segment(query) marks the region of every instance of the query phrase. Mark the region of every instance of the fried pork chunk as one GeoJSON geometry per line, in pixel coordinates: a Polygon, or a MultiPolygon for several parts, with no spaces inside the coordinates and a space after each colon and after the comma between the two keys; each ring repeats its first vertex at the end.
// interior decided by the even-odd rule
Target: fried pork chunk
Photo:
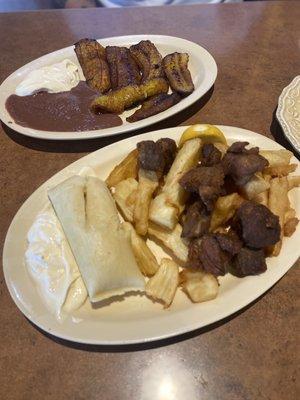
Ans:
{"type": "Polygon", "coordinates": [[[130,52],[132,56],[138,65],[142,73],[142,80],[143,82],[147,80],[159,77],[163,77],[164,75],[162,67],[162,57],[155,46],[152,42],[148,40],[144,40],[135,45],[130,46],[130,52]]]}
{"type": "Polygon", "coordinates": [[[222,250],[215,236],[211,234],[207,234],[201,238],[195,239],[191,242],[189,246],[188,261],[188,266],[194,268],[201,269],[212,274],[216,276],[223,275],[228,271],[230,258],[229,254],[222,250]]]}
{"type": "Polygon", "coordinates": [[[260,172],[268,165],[268,161],[263,157],[259,154],[259,150],[257,147],[249,149],[244,148],[250,143],[246,142],[234,142],[228,149],[222,160],[222,164],[226,175],[230,176],[237,185],[243,185],[247,183],[253,176],[256,172],[260,172]]]}
{"type": "Polygon", "coordinates": [[[280,230],[279,217],[273,214],[266,206],[250,201],[246,201],[240,206],[235,215],[234,226],[240,234],[245,244],[249,247],[259,249],[276,244],[280,238],[280,230]]]}
{"type": "Polygon", "coordinates": [[[116,89],[125,86],[133,84],[138,84],[141,78],[138,67],[135,61],[131,55],[129,50],[125,47],[111,46],[106,46],[106,54],[107,60],[109,67],[110,73],[111,85],[112,89],[116,89]]]}
{"type": "Polygon", "coordinates": [[[214,235],[218,242],[222,250],[227,252],[228,253],[232,256],[238,254],[241,249],[243,245],[242,241],[241,241],[236,233],[232,230],[230,230],[230,231],[224,234],[225,233],[217,233],[214,235]]]}
{"type": "Polygon", "coordinates": [[[209,167],[220,163],[221,161],[222,155],[221,151],[216,148],[212,143],[206,143],[208,144],[204,144],[202,148],[202,152],[201,165],[209,167]]]}
{"type": "Polygon", "coordinates": [[[159,140],[156,142],[149,140],[141,142],[137,144],[138,152],[138,162],[139,168],[146,170],[155,171],[161,174],[167,173],[173,162],[175,158],[176,154],[177,148],[176,144],[174,140],[168,138],[164,138],[159,140]]]}
{"type": "Polygon", "coordinates": [[[206,234],[209,230],[211,219],[211,215],[207,211],[203,203],[200,200],[196,201],[188,207],[183,224],[182,237],[187,238],[198,238],[206,234]]]}
{"type": "Polygon", "coordinates": [[[75,52],[80,64],[87,83],[90,87],[102,93],[104,93],[110,89],[110,81],[109,68],[106,59],[105,48],[99,44],[96,40],[90,39],[82,39],[75,44],[75,52]]]}
{"type": "Polygon", "coordinates": [[[166,75],[172,89],[177,92],[184,96],[188,95],[194,91],[194,86],[188,66],[189,57],[187,53],[181,53],[175,52],[164,57],[162,64],[166,75]]]}
{"type": "Polygon", "coordinates": [[[244,246],[239,252],[233,259],[232,267],[232,271],[236,276],[241,277],[260,274],[266,271],[267,267],[265,259],[264,250],[250,249],[244,246]]]}
{"type": "Polygon", "coordinates": [[[208,167],[204,166],[198,166],[193,168],[186,173],[181,178],[179,182],[182,187],[187,191],[193,193],[198,193],[202,201],[205,205],[209,211],[212,211],[214,204],[221,192],[221,188],[224,182],[224,175],[223,170],[221,164],[208,167]]]}
{"type": "Polygon", "coordinates": [[[145,101],[139,109],[133,114],[126,119],[129,122],[135,122],[149,117],[157,114],[168,109],[179,102],[181,100],[180,96],[176,93],[169,94],[163,93],[149,99],[145,101]]]}

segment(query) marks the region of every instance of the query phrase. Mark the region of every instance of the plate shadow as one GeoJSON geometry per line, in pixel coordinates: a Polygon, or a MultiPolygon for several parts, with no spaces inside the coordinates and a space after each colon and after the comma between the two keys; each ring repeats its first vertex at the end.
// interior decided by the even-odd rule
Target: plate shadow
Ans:
{"type": "Polygon", "coordinates": [[[26,136],[15,131],[1,121],[3,130],[9,138],[18,144],[34,150],[47,152],[66,153],[80,153],[91,152],[123,139],[139,134],[156,130],[174,127],[181,124],[202,109],[212,96],[215,87],[213,86],[207,93],[194,103],[187,108],[172,116],[164,120],[133,132],[107,137],[92,139],[73,140],[71,141],[64,140],[60,141],[39,139],[26,136]]]}

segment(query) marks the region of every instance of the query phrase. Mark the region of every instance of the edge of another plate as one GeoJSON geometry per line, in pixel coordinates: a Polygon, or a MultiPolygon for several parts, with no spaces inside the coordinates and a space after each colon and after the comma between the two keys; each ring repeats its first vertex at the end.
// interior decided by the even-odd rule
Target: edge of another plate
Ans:
{"type": "Polygon", "coordinates": [[[300,112],[296,109],[296,105],[297,101],[300,105],[300,75],[297,75],[288,86],[284,88],[279,98],[277,107],[276,116],[283,130],[286,137],[294,148],[300,155],[300,112]]]}

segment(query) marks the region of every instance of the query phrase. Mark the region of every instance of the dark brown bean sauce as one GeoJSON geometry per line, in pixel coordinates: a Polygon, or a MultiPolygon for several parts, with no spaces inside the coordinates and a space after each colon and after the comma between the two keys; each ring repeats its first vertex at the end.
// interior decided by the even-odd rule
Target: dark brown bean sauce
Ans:
{"type": "Polygon", "coordinates": [[[76,87],[67,92],[55,93],[41,92],[27,96],[18,96],[14,94],[9,97],[6,102],[6,108],[13,119],[17,124],[34,129],[52,131],[61,131],[65,132],[70,131],[81,131],[101,129],[122,125],[122,120],[118,115],[112,114],[95,114],[89,110],[89,106],[98,93],[89,87],[85,82],[81,81],[76,87]]]}

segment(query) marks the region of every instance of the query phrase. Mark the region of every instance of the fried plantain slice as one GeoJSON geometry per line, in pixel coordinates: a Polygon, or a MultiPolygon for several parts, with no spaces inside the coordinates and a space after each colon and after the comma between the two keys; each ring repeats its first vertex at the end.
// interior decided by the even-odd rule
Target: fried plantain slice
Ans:
{"type": "Polygon", "coordinates": [[[92,111],[97,112],[108,112],[117,114],[122,113],[125,109],[130,107],[138,102],[161,93],[167,93],[168,89],[168,84],[166,80],[162,78],[155,78],[139,85],[131,85],[118,89],[112,91],[105,95],[102,95],[98,97],[92,102],[91,107],[92,111]]]}
{"type": "Polygon", "coordinates": [[[183,95],[188,95],[194,91],[194,86],[188,66],[189,57],[187,53],[181,53],[175,52],[164,57],[162,63],[164,70],[169,82],[172,89],[177,92],[183,95]]]}
{"type": "Polygon", "coordinates": [[[147,79],[151,79],[164,76],[162,65],[162,57],[158,50],[152,42],[148,40],[144,40],[135,45],[130,46],[130,52],[133,57],[141,70],[142,74],[142,82],[146,81],[147,79]]]}
{"type": "Polygon", "coordinates": [[[137,64],[131,55],[129,50],[125,47],[111,46],[106,46],[106,54],[107,60],[109,67],[110,73],[111,85],[112,89],[115,89],[133,84],[137,84],[140,82],[141,78],[137,64]]]}
{"type": "Polygon", "coordinates": [[[168,109],[177,103],[182,99],[178,94],[174,92],[175,93],[169,94],[163,93],[153,97],[143,103],[140,109],[139,109],[133,114],[125,119],[129,122],[135,122],[157,114],[168,109]]]}
{"type": "Polygon", "coordinates": [[[105,48],[99,44],[96,40],[92,39],[82,39],[75,44],[75,52],[80,64],[87,83],[90,87],[99,91],[103,93],[110,89],[110,78],[108,65],[106,61],[105,48]]]}

